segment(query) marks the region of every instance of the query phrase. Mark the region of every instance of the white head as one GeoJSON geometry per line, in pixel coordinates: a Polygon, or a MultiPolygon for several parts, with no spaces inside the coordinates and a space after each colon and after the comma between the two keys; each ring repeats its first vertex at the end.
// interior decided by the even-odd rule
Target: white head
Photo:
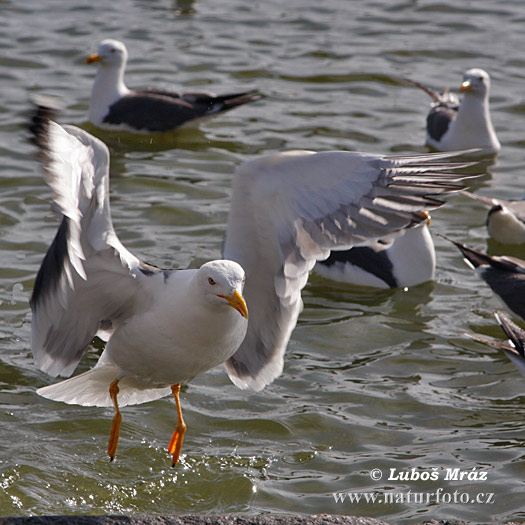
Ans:
{"type": "Polygon", "coordinates": [[[490,78],[487,72],[478,68],[468,69],[464,74],[460,90],[460,91],[470,96],[475,96],[483,98],[488,95],[490,88],[490,78]]]}
{"type": "Polygon", "coordinates": [[[196,274],[197,285],[199,289],[203,294],[206,300],[213,304],[220,306],[231,307],[238,311],[241,316],[247,318],[248,314],[247,306],[242,296],[245,280],[245,273],[242,267],[238,263],[228,260],[216,260],[203,264],[196,274]]]}
{"type": "Polygon", "coordinates": [[[99,62],[102,67],[115,67],[119,68],[124,66],[126,64],[128,56],[127,50],[124,44],[118,40],[106,39],[101,42],[96,53],[89,55],[87,59],[87,63],[99,62]]]}

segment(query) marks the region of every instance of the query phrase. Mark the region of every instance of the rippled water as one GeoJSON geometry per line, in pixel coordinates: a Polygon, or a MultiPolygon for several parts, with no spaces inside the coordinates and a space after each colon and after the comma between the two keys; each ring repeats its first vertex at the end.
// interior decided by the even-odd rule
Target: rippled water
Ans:
{"type": "MultiPolygon", "coordinates": [[[[498,160],[472,188],[486,195],[515,198],[523,194],[525,4],[521,2],[381,1],[363,3],[338,0],[290,2],[193,1],[23,2],[0,1],[0,153],[0,349],[1,410],[0,415],[0,515],[139,513],[286,512],[358,514],[379,517],[393,522],[453,517],[480,522],[525,518],[524,492],[525,382],[506,358],[461,336],[462,329],[501,337],[491,313],[500,303],[463,263],[455,249],[435,235],[438,259],[436,281],[409,290],[377,291],[342,286],[314,277],[304,292],[305,308],[287,351],[284,375],[259,394],[236,390],[220,367],[199,378],[182,393],[183,407],[188,426],[181,464],[171,470],[166,448],[175,420],[174,404],[168,399],[126,409],[117,461],[109,465],[105,453],[112,411],[59,404],[37,397],[34,390],[52,380],[35,369],[29,350],[30,320],[28,301],[39,264],[58,224],[49,211],[49,194],[24,129],[31,95],[43,93],[61,96],[65,108],[60,121],[84,126],[94,69],[84,62],[103,37],[125,40],[131,56],[126,78],[130,86],[153,85],[224,92],[259,88],[268,98],[236,110],[193,130],[180,131],[172,141],[97,133],[110,145],[112,155],[111,190],[114,223],[123,242],[138,255],[161,267],[189,267],[220,255],[234,169],[242,161],[263,153],[292,148],[361,150],[381,153],[425,151],[423,127],[428,104],[426,95],[401,83],[406,75],[435,87],[458,87],[463,70],[474,66],[488,69],[492,78],[491,114],[503,148],[498,160]],[[391,503],[335,502],[333,492],[358,491],[398,494],[391,503]],[[466,494],[461,500],[406,501],[408,492],[466,494]],[[391,469],[406,473],[437,472],[439,480],[387,480],[391,469]],[[487,473],[487,480],[445,480],[446,468],[487,473]],[[492,504],[471,503],[478,493],[495,493],[492,504]],[[374,468],[383,471],[383,479],[371,479],[374,468]]],[[[459,195],[433,215],[432,230],[487,249],[483,207],[459,195]]],[[[84,370],[95,364],[100,347],[92,347],[79,368],[84,370]]]]}

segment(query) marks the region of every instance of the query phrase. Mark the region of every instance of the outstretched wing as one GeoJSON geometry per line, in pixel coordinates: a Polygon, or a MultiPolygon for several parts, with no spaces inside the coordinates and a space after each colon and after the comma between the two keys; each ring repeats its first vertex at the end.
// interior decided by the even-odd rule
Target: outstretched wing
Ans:
{"type": "Polygon", "coordinates": [[[62,127],[50,120],[53,110],[45,106],[37,106],[30,127],[34,143],[39,147],[39,158],[43,162],[45,179],[52,191],[53,206],[62,217],[58,231],[40,267],[30,302],[33,314],[32,323],[31,348],[38,368],[52,375],[69,376],[77,365],[85,349],[98,330],[111,331],[114,325],[129,315],[135,306],[141,280],[141,268],[153,272],[122,246],[113,228],[109,204],[109,152],[103,143],[82,130],[71,126],[62,127]]]}
{"type": "Polygon", "coordinates": [[[302,307],[301,292],[316,261],[327,258],[331,250],[344,249],[388,236],[419,223],[427,218],[421,211],[434,209],[444,204],[436,196],[461,189],[460,180],[469,177],[448,172],[454,167],[459,168],[466,164],[447,164],[442,161],[455,154],[443,154],[408,157],[385,157],[347,152],[323,152],[294,151],[271,156],[246,163],[240,168],[235,181],[223,256],[241,263],[246,273],[245,296],[250,313],[247,336],[238,351],[226,364],[229,377],[239,387],[260,390],[281,373],[285,349],[302,307]]]}

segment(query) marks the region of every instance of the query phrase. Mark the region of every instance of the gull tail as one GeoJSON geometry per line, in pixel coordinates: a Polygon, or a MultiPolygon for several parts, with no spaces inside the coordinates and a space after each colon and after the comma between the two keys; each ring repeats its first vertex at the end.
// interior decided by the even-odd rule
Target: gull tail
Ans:
{"type": "MultiPolygon", "coordinates": [[[[45,398],[70,404],[76,404],[84,406],[111,407],[113,403],[109,393],[109,385],[117,378],[120,368],[112,364],[102,364],[84,373],[61,382],[38,389],[37,394],[45,398]]],[[[118,403],[120,407],[140,404],[158,399],[171,394],[171,387],[157,388],[143,388],[130,377],[124,377],[119,382],[118,403]]]]}

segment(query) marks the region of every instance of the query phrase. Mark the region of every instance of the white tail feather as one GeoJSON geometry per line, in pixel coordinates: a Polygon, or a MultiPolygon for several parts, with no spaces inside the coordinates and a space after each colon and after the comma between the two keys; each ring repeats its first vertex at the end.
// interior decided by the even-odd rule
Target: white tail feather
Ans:
{"type": "MultiPolygon", "coordinates": [[[[61,382],[38,389],[36,393],[43,397],[57,401],[85,406],[112,407],[113,403],[109,394],[109,385],[117,378],[119,369],[116,365],[104,364],[79,375],[61,382]]],[[[119,382],[118,403],[120,407],[140,404],[164,397],[171,393],[170,387],[144,389],[130,378],[124,377],[119,382]]]]}

